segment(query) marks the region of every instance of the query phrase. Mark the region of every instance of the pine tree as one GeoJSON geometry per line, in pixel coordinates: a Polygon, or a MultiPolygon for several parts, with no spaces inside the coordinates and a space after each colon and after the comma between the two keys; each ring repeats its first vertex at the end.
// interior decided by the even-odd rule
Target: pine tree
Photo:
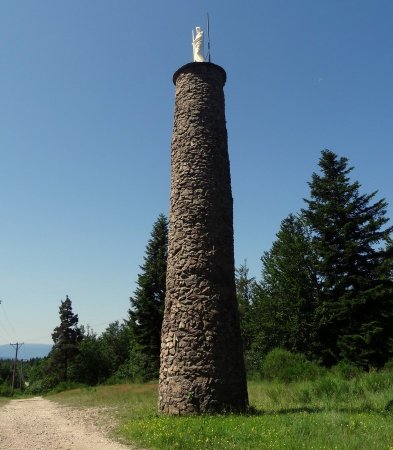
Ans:
{"type": "Polygon", "coordinates": [[[78,352],[78,346],[81,341],[83,336],[81,331],[78,327],[78,315],[73,313],[71,301],[67,295],[65,300],[61,302],[59,309],[60,321],[60,325],[55,328],[52,334],[52,340],[54,341],[54,345],[51,354],[53,366],[60,372],[60,381],[68,381],[70,363],[74,359],[78,352]]]}
{"type": "Polygon", "coordinates": [[[252,351],[255,361],[259,361],[267,353],[276,347],[281,347],[293,352],[300,352],[306,354],[309,358],[315,357],[315,335],[314,318],[318,288],[318,282],[315,272],[315,263],[316,257],[312,249],[309,231],[301,217],[291,214],[282,221],[280,229],[270,251],[264,253],[262,257],[262,279],[254,301],[252,315],[256,320],[252,351]]]}
{"type": "Polygon", "coordinates": [[[392,254],[389,237],[393,227],[385,227],[389,219],[385,216],[387,204],[384,198],[373,203],[376,192],[367,195],[359,193],[360,183],[350,181],[349,175],[353,168],[348,166],[348,158],[340,157],[328,150],[323,150],[319,163],[322,174],[313,173],[310,184],[310,200],[306,199],[307,207],[303,212],[307,225],[311,228],[313,235],[313,246],[318,256],[316,268],[318,281],[321,286],[316,314],[319,341],[322,359],[328,366],[344,358],[364,366],[370,365],[381,366],[393,352],[393,317],[392,254]]]}
{"type": "Polygon", "coordinates": [[[167,260],[168,232],[168,222],[166,217],[161,214],[154,224],[150,239],[147,245],[144,259],[144,263],[141,267],[142,272],[138,275],[137,286],[134,295],[130,298],[131,306],[129,313],[129,319],[131,335],[131,371],[133,376],[145,380],[157,378],[159,370],[160,338],[165,298],[165,291],[167,260]]]}

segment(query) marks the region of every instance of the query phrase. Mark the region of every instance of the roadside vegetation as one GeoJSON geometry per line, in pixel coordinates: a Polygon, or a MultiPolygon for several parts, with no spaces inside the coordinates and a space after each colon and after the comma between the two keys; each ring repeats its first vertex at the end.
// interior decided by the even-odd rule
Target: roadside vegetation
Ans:
{"type": "Polygon", "coordinates": [[[157,384],[153,383],[89,387],[49,395],[48,399],[76,407],[104,407],[103,413],[116,418],[115,437],[121,441],[151,449],[218,449],[379,449],[393,449],[393,366],[379,371],[364,372],[349,364],[341,364],[329,370],[309,367],[302,371],[295,356],[292,364],[287,360],[286,366],[282,365],[282,350],[273,352],[270,358],[270,368],[275,364],[277,369],[266,379],[262,372],[259,379],[249,381],[250,412],[243,415],[211,415],[184,417],[170,417],[157,415],[157,384]]]}

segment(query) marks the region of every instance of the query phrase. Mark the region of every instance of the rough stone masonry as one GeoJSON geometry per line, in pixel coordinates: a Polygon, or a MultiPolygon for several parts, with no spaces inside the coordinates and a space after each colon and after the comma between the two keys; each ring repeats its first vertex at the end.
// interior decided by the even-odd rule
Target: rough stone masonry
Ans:
{"type": "Polygon", "coordinates": [[[233,213],[223,87],[226,81],[226,73],[220,66],[206,62],[185,64],[174,75],[173,80],[176,86],[175,112],[172,145],[172,164],[168,260],[165,308],[162,332],[159,398],[159,412],[178,415],[228,411],[244,411],[248,404],[248,399],[234,278],[233,213]]]}

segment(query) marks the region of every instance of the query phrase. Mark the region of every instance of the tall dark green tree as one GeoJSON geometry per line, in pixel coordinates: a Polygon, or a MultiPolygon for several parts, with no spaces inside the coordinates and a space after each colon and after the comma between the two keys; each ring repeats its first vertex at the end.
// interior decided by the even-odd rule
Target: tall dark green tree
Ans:
{"type": "Polygon", "coordinates": [[[251,311],[256,283],[255,277],[249,277],[249,269],[245,260],[244,263],[235,271],[236,293],[239,309],[240,326],[244,352],[247,352],[250,348],[252,339],[253,319],[251,311]]]}
{"type": "Polygon", "coordinates": [[[78,348],[83,336],[78,324],[78,315],[73,313],[71,301],[67,295],[65,300],[61,302],[59,309],[60,321],[60,325],[55,328],[52,334],[52,338],[54,345],[51,354],[51,370],[56,369],[59,373],[60,382],[68,380],[69,370],[70,364],[78,353],[78,348]]]}
{"type": "Polygon", "coordinates": [[[324,362],[329,365],[343,358],[348,359],[360,365],[381,366],[393,352],[393,322],[392,249],[389,243],[393,226],[387,226],[388,220],[386,216],[387,202],[383,199],[375,201],[376,191],[368,195],[361,194],[359,182],[350,180],[349,175],[353,168],[348,166],[347,158],[339,157],[331,151],[324,150],[319,161],[320,173],[313,173],[310,184],[310,199],[306,199],[307,208],[303,209],[303,215],[313,234],[312,245],[318,256],[316,268],[318,282],[320,287],[316,317],[321,356],[324,362]]]}
{"type": "Polygon", "coordinates": [[[252,309],[252,316],[255,321],[252,350],[251,354],[257,365],[269,351],[276,347],[281,347],[293,352],[301,352],[311,358],[315,357],[315,335],[314,318],[317,294],[319,287],[315,271],[316,256],[311,245],[311,237],[308,229],[301,217],[291,214],[282,221],[280,229],[270,251],[264,253],[262,257],[262,280],[256,292],[252,309]]]}
{"type": "Polygon", "coordinates": [[[134,295],[130,298],[131,306],[129,313],[129,320],[131,336],[131,354],[130,358],[131,372],[134,377],[146,380],[157,378],[159,370],[160,338],[164,307],[167,260],[168,234],[168,220],[162,213],[154,224],[150,239],[147,245],[143,264],[141,268],[142,272],[138,275],[137,286],[134,295]]]}

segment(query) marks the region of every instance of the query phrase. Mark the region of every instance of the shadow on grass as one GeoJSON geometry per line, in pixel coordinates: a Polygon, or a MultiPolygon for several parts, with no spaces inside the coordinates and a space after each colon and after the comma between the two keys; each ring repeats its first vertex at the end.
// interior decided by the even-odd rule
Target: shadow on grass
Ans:
{"type": "Polygon", "coordinates": [[[251,406],[244,414],[244,416],[253,416],[276,415],[282,415],[302,413],[315,414],[320,413],[327,412],[354,413],[371,413],[378,414],[383,416],[392,414],[393,410],[387,407],[384,409],[380,409],[368,407],[350,408],[341,407],[335,408],[302,407],[288,408],[273,410],[260,410],[256,408],[251,406]]]}
{"type": "Polygon", "coordinates": [[[303,407],[289,408],[273,410],[262,410],[251,406],[244,414],[246,416],[252,416],[275,415],[283,415],[288,414],[305,413],[309,413],[311,414],[316,413],[320,413],[328,410],[323,408],[311,407],[303,407]]]}

